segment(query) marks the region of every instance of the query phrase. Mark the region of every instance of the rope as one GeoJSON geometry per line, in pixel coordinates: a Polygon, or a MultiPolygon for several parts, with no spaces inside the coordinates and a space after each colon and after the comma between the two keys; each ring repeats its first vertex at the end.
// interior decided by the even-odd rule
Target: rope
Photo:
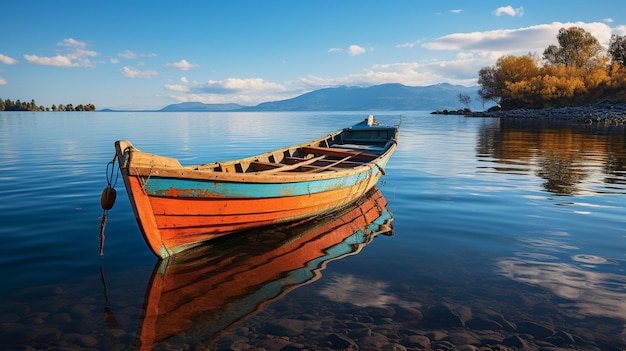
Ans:
{"type": "Polygon", "coordinates": [[[110,188],[114,188],[118,180],[119,176],[119,168],[118,166],[117,171],[115,174],[115,180],[112,185],[112,182],[115,169],[115,163],[118,158],[116,154],[111,161],[107,163],[106,170],[107,187],[110,188]]]}
{"type": "Polygon", "coordinates": [[[104,248],[105,232],[105,228],[108,215],[108,211],[104,209],[104,212],[101,218],[100,229],[100,237],[99,254],[100,256],[104,256],[104,248]]]}
{"type": "MultiPolygon", "coordinates": [[[[115,191],[114,189],[117,183],[119,176],[119,167],[117,168],[117,172],[115,172],[115,163],[118,159],[116,154],[111,161],[107,163],[106,170],[106,174],[107,186],[104,190],[102,196],[106,194],[107,198],[112,195],[114,203],[115,197],[115,191]]],[[[104,251],[105,231],[106,223],[108,216],[108,211],[113,205],[113,203],[109,204],[105,205],[102,201],[102,197],[101,198],[101,205],[103,208],[103,214],[101,218],[99,240],[100,238],[99,247],[99,252],[100,256],[104,256],[104,251]]]]}

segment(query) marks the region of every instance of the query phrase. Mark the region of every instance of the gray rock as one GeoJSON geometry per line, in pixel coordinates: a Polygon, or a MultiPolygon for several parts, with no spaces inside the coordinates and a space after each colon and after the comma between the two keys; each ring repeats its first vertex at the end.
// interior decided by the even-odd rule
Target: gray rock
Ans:
{"type": "Polygon", "coordinates": [[[64,340],[71,344],[74,344],[85,347],[89,347],[97,345],[99,343],[98,339],[90,335],[73,333],[70,333],[63,336],[64,340]]]}
{"type": "Polygon", "coordinates": [[[549,337],[555,334],[555,331],[551,328],[541,325],[531,321],[526,321],[518,323],[517,328],[518,332],[523,333],[529,334],[533,336],[538,339],[544,339],[549,337]]]}
{"type": "Polygon", "coordinates": [[[425,335],[431,340],[440,341],[438,340],[443,340],[448,335],[446,332],[442,331],[433,331],[426,334],[425,335]]]}
{"type": "Polygon", "coordinates": [[[519,336],[515,335],[505,339],[502,342],[503,345],[511,347],[520,348],[524,348],[527,346],[525,341],[521,338],[519,336]]]}
{"type": "Polygon", "coordinates": [[[435,328],[441,328],[446,329],[458,327],[462,327],[464,324],[462,318],[456,312],[451,309],[449,305],[445,303],[441,303],[434,306],[424,311],[423,316],[423,322],[428,326],[435,328]]]}
{"type": "Polygon", "coordinates": [[[391,344],[384,345],[382,348],[383,351],[407,351],[407,348],[404,346],[400,344],[395,343],[391,343],[391,344]]]}
{"type": "Polygon", "coordinates": [[[401,342],[405,345],[412,348],[425,349],[430,349],[431,343],[430,339],[428,337],[420,335],[412,335],[402,339],[403,340],[401,342]]]}
{"type": "Polygon", "coordinates": [[[490,319],[500,324],[501,325],[503,330],[510,331],[515,331],[517,328],[516,324],[513,323],[509,321],[501,315],[497,315],[495,316],[490,316],[490,319]]]}
{"type": "Polygon", "coordinates": [[[523,118],[530,118],[553,119],[563,121],[567,121],[575,123],[621,125],[626,124],[626,104],[622,103],[615,104],[606,101],[595,104],[576,107],[550,108],[535,110],[522,109],[506,111],[478,112],[474,112],[469,115],[477,117],[523,118]]]}
{"type": "Polygon", "coordinates": [[[412,308],[396,307],[396,313],[394,317],[393,316],[394,320],[398,320],[405,321],[415,322],[419,321],[423,319],[423,315],[421,311],[417,309],[412,308]]]}
{"type": "Polygon", "coordinates": [[[350,348],[354,346],[355,342],[351,339],[349,337],[334,333],[324,337],[323,341],[324,341],[330,344],[333,349],[339,349],[341,350],[350,348]]]}
{"type": "Polygon", "coordinates": [[[503,326],[499,323],[490,319],[477,318],[473,318],[464,323],[467,328],[478,330],[502,330],[503,326]]]}
{"type": "Polygon", "coordinates": [[[259,344],[261,347],[268,351],[279,351],[291,344],[291,342],[287,340],[280,338],[274,338],[270,339],[262,340],[259,344]]]}
{"type": "Polygon", "coordinates": [[[471,345],[461,345],[456,348],[456,351],[475,351],[479,349],[475,346],[471,345]]]}
{"type": "Polygon", "coordinates": [[[439,341],[432,344],[432,348],[433,350],[452,351],[456,351],[456,346],[451,343],[448,341],[439,341]]]}
{"type": "Polygon", "coordinates": [[[302,334],[304,330],[304,322],[299,320],[291,319],[276,319],[268,323],[263,330],[266,333],[279,336],[297,336],[302,334]]]}
{"type": "Polygon", "coordinates": [[[495,332],[486,332],[488,333],[478,335],[479,341],[480,339],[481,344],[488,345],[493,345],[500,344],[504,338],[504,336],[495,332]]]}
{"type": "Polygon", "coordinates": [[[38,327],[36,328],[29,329],[25,331],[24,336],[27,340],[35,340],[48,343],[54,341],[58,341],[60,338],[62,333],[59,329],[51,327],[38,327]]]}
{"type": "Polygon", "coordinates": [[[49,318],[52,321],[58,323],[68,323],[72,321],[72,319],[69,313],[63,312],[59,312],[61,313],[56,313],[51,315],[49,318]]]}
{"type": "Polygon", "coordinates": [[[280,351],[298,351],[303,350],[306,348],[304,344],[298,343],[292,343],[282,348],[280,351]]]}
{"type": "Polygon", "coordinates": [[[370,307],[366,308],[365,312],[370,316],[375,319],[388,318],[390,318],[394,316],[396,312],[394,308],[390,306],[387,306],[383,307],[370,307]]]}
{"type": "Polygon", "coordinates": [[[558,331],[548,340],[557,346],[570,346],[576,344],[575,338],[572,334],[562,331],[558,331]]]}
{"type": "Polygon", "coordinates": [[[358,329],[350,329],[348,332],[348,336],[351,338],[356,339],[367,336],[371,336],[373,331],[369,328],[360,328],[358,329]]]}
{"type": "Polygon", "coordinates": [[[444,340],[450,342],[455,345],[464,345],[468,344],[479,345],[480,341],[476,337],[470,333],[465,331],[456,331],[448,333],[448,335],[444,340]]]}
{"type": "Polygon", "coordinates": [[[379,350],[385,345],[390,343],[388,338],[386,336],[379,334],[374,334],[374,335],[363,337],[358,340],[360,350],[379,350]]]}
{"type": "Polygon", "coordinates": [[[13,345],[11,346],[5,346],[3,347],[3,351],[37,351],[36,349],[28,345],[13,345]]]}

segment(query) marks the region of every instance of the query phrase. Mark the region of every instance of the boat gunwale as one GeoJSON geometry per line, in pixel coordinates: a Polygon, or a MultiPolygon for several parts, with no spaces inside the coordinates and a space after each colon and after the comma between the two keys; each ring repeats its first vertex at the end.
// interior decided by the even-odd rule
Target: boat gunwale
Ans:
{"type": "MultiPolygon", "coordinates": [[[[260,183],[304,182],[313,180],[330,179],[340,178],[380,168],[393,153],[397,147],[398,127],[388,125],[387,129],[396,131],[394,135],[387,140],[384,151],[379,155],[364,153],[368,158],[375,157],[373,159],[355,164],[350,167],[340,168],[334,167],[318,172],[288,172],[289,168],[283,171],[278,168],[245,172],[230,172],[209,170],[223,165],[232,166],[238,164],[251,164],[255,162],[266,162],[259,159],[266,159],[273,155],[306,148],[332,149],[332,145],[325,147],[318,144],[338,136],[345,130],[338,131],[306,143],[284,147],[260,154],[229,161],[183,166],[175,158],[147,153],[136,148],[130,141],[122,140],[115,143],[120,162],[120,168],[125,169],[128,176],[179,178],[210,181],[260,183]],[[154,157],[168,159],[178,165],[154,166],[134,165],[133,160],[138,155],[142,155],[146,158],[154,157]],[[125,156],[129,149],[131,150],[129,160],[125,156]]],[[[354,161],[350,159],[344,163],[349,164],[354,161]]],[[[324,159],[323,160],[333,162],[338,160],[324,159]]],[[[357,160],[359,155],[353,154],[357,160]]],[[[351,151],[346,151],[347,155],[351,151]]]]}

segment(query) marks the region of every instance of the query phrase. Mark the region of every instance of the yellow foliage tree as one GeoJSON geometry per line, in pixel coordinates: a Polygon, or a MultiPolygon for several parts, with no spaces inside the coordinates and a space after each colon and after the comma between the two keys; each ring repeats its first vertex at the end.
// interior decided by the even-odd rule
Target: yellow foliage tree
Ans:
{"type": "Polygon", "coordinates": [[[539,71],[537,64],[536,59],[529,55],[521,56],[508,55],[498,59],[495,66],[481,69],[479,73],[479,84],[483,85],[478,94],[485,100],[492,100],[503,106],[510,106],[512,97],[507,92],[507,86],[523,82],[537,75],[539,71]]]}
{"type": "Polygon", "coordinates": [[[497,60],[495,66],[480,69],[478,83],[482,86],[478,94],[485,100],[493,100],[505,109],[520,108],[539,108],[573,106],[595,103],[605,100],[616,102],[626,102],[626,70],[621,61],[613,59],[612,64],[608,64],[609,58],[601,53],[596,39],[581,28],[574,27],[567,29],[561,29],[558,36],[559,46],[551,45],[544,52],[545,65],[540,66],[532,55],[518,56],[503,56],[497,60]]]}

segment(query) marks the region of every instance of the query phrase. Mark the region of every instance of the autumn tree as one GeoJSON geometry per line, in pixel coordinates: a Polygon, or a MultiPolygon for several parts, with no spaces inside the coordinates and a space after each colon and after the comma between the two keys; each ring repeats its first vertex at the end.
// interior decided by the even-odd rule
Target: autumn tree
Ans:
{"type": "Polygon", "coordinates": [[[543,58],[550,64],[555,65],[562,64],[566,66],[573,66],[581,68],[592,68],[598,65],[599,61],[603,56],[603,48],[597,39],[587,31],[580,27],[572,27],[568,28],[561,28],[557,36],[559,46],[551,45],[546,48],[543,53],[543,58]]]}
{"type": "Polygon", "coordinates": [[[613,34],[609,42],[608,53],[612,61],[621,64],[622,66],[626,66],[626,37],[613,34]]]}
{"type": "Polygon", "coordinates": [[[480,70],[478,81],[481,87],[478,93],[483,101],[494,101],[504,109],[521,108],[540,108],[582,105],[607,100],[618,102],[626,102],[626,38],[614,35],[611,39],[608,52],[612,62],[608,62],[609,57],[605,53],[597,40],[589,33],[578,27],[560,29],[557,38],[560,46],[550,45],[543,53],[543,65],[539,65],[539,61],[531,55],[519,56],[503,56],[497,60],[495,66],[485,67],[480,70]]]}
{"type": "Polygon", "coordinates": [[[500,107],[501,94],[503,86],[497,77],[497,68],[494,66],[488,66],[480,69],[479,74],[478,83],[481,87],[478,92],[478,94],[483,101],[492,101],[500,107]]]}
{"type": "Polygon", "coordinates": [[[478,81],[481,87],[478,93],[481,98],[485,100],[490,100],[506,108],[510,108],[516,105],[512,100],[510,93],[507,89],[508,86],[528,80],[538,74],[539,70],[535,58],[531,55],[520,56],[508,55],[502,57],[497,60],[495,66],[482,68],[479,72],[479,77],[478,81]]]}

